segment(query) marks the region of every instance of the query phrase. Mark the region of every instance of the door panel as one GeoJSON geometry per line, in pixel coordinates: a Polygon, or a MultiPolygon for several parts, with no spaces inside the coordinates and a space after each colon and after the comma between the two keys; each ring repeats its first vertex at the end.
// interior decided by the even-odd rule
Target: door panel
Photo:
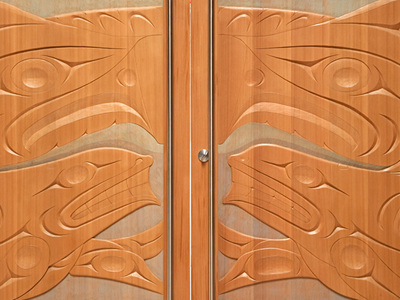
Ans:
{"type": "MultiPolygon", "coordinates": [[[[133,298],[162,299],[166,290],[166,196],[167,152],[166,148],[167,128],[167,22],[165,6],[117,8],[104,8],[104,3],[99,3],[101,10],[71,13],[43,18],[11,5],[0,2],[0,70],[1,74],[0,105],[0,122],[2,146],[0,150],[0,270],[0,299],[26,299],[38,296],[38,299],[104,299],[108,298],[129,299],[133,298]]],[[[47,12],[55,9],[62,1],[46,2],[47,12]]]]}
{"type": "Polygon", "coordinates": [[[400,298],[399,179],[399,89],[398,84],[400,55],[396,49],[400,42],[398,31],[400,1],[379,1],[340,17],[321,14],[268,8],[230,7],[217,7],[215,14],[215,78],[216,202],[216,293],[220,299],[340,299],[344,297],[359,299],[396,299],[400,298]]]}

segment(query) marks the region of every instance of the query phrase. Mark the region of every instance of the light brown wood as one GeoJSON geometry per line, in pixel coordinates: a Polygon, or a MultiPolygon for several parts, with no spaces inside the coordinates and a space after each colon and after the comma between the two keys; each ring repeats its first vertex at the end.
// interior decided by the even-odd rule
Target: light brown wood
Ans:
{"type": "Polygon", "coordinates": [[[209,108],[208,104],[209,72],[209,33],[208,20],[209,8],[207,3],[203,1],[180,1],[172,1],[173,9],[173,24],[172,28],[173,38],[173,140],[173,232],[174,239],[173,246],[173,298],[180,299],[208,299],[209,258],[208,247],[208,214],[209,210],[208,185],[208,163],[203,163],[198,160],[198,152],[202,149],[208,149],[209,127],[208,120],[209,108]]]}
{"type": "Polygon", "coordinates": [[[167,123],[167,36],[167,6],[162,7],[111,9],[74,13],[45,19],[0,2],[0,137],[1,141],[0,154],[0,299],[28,299],[45,293],[60,283],[68,274],[77,277],[95,277],[136,286],[153,292],[146,296],[166,295],[166,218],[157,225],[134,235],[108,239],[96,237],[114,224],[135,212],[135,216],[141,216],[145,207],[165,205],[162,214],[166,216],[166,185],[167,163],[166,143],[167,123]],[[164,282],[153,273],[145,261],[158,256],[162,251],[164,256],[159,268],[164,276],[164,282]]]}
{"type": "MultiPolygon", "coordinates": [[[[217,8],[215,19],[216,26],[215,43],[216,149],[219,161],[216,179],[230,184],[229,191],[223,194],[224,186],[217,184],[216,198],[222,202],[216,206],[220,211],[233,206],[249,214],[255,228],[272,228],[285,237],[272,239],[243,233],[240,224],[244,227],[243,219],[232,220],[235,216],[216,216],[217,228],[216,256],[224,257],[226,273],[216,272],[217,296],[230,292],[226,299],[235,295],[245,295],[245,286],[255,286],[247,295],[247,299],[268,299],[271,295],[267,288],[263,289],[263,283],[296,278],[314,278],[336,293],[355,299],[400,299],[400,204],[399,159],[400,92],[398,83],[400,58],[399,45],[400,1],[382,0],[339,18],[309,13],[270,9],[248,8],[217,8]]],[[[304,281],[304,288],[310,288],[309,282],[304,281]]]]}
{"type": "Polygon", "coordinates": [[[208,162],[204,163],[199,161],[198,156],[198,152],[202,149],[209,149],[209,57],[209,12],[208,1],[203,1],[197,0],[190,3],[192,4],[191,15],[192,19],[191,24],[191,70],[192,128],[192,137],[191,141],[192,155],[192,268],[192,299],[208,299],[209,295],[209,203],[209,166],[208,162]]]}
{"type": "Polygon", "coordinates": [[[172,284],[172,299],[190,299],[190,293],[191,277],[190,273],[191,257],[191,230],[190,199],[191,193],[190,178],[191,176],[190,165],[191,158],[190,153],[190,117],[191,113],[190,98],[190,12],[189,1],[172,1],[172,113],[172,221],[172,271],[173,275],[172,284]]]}

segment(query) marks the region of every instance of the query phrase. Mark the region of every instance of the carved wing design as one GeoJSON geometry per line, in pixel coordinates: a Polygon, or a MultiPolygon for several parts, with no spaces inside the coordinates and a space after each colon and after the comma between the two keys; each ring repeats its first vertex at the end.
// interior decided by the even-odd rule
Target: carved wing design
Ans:
{"type": "Polygon", "coordinates": [[[1,89],[0,123],[2,146],[0,165],[7,165],[35,158],[80,137],[106,128],[119,123],[134,123],[140,125],[156,138],[159,143],[163,143],[165,138],[162,119],[158,118],[158,112],[164,110],[163,98],[165,94],[163,72],[164,63],[163,58],[156,49],[163,49],[162,8],[141,9],[120,9],[79,13],[44,19],[30,15],[6,4],[0,3],[0,13],[2,20],[0,39],[4,45],[0,51],[0,69],[1,89]],[[21,46],[20,39],[21,34],[36,38],[25,39],[21,46]]]}
{"type": "Polygon", "coordinates": [[[131,237],[112,240],[93,239],[100,233],[129,214],[149,205],[161,206],[161,202],[153,192],[149,173],[162,178],[160,168],[150,171],[153,164],[162,165],[162,145],[165,141],[166,105],[163,8],[117,9],[74,13],[44,19],[27,13],[0,1],[0,142],[0,299],[28,299],[47,292],[62,281],[67,275],[96,277],[127,283],[161,294],[164,288],[162,281],[153,274],[145,261],[158,255],[164,249],[163,223],[131,237]],[[135,134],[120,142],[107,136],[109,127],[121,128],[120,123],[127,123],[136,128],[135,134]],[[149,140],[161,147],[154,151],[142,148],[149,140]],[[90,143],[73,143],[88,135],[90,143]],[[93,139],[93,133],[103,134],[103,140],[97,135],[93,139]]]}
{"type": "Polygon", "coordinates": [[[115,280],[139,286],[153,291],[162,294],[163,290],[162,282],[153,274],[145,263],[146,259],[152,258],[159,254],[163,248],[163,222],[137,236],[110,241],[98,240],[94,239],[87,242],[84,246],[80,257],[71,271],[71,275],[76,276],[86,276],[104,278],[115,280]]]}
{"type": "MultiPolygon", "coordinates": [[[[1,248],[7,255],[3,256],[2,279],[3,283],[0,287],[0,296],[17,298],[27,293],[37,295],[50,289],[67,275],[80,255],[82,246],[98,234],[125,216],[142,207],[149,205],[160,205],[160,201],[154,196],[149,183],[149,170],[153,158],[118,149],[94,149],[61,160],[30,168],[5,172],[0,172],[1,182],[9,183],[9,190],[4,190],[0,205],[2,212],[1,235],[1,248]],[[26,178],[39,178],[34,184],[24,185],[26,178]],[[16,255],[17,252],[26,253],[27,257],[16,255]],[[20,193],[16,192],[21,186],[26,186],[20,193]],[[32,256],[37,252],[37,258],[32,256]],[[15,268],[21,271],[16,272],[15,268]]],[[[114,241],[104,241],[104,244],[124,244],[124,240],[114,241]]],[[[159,281],[154,281],[158,285],[156,290],[159,292],[162,286],[159,281]]],[[[160,225],[156,231],[155,236],[159,233],[160,225]]],[[[145,267],[141,264],[141,271],[145,267]]],[[[137,250],[131,248],[130,252],[137,250]]],[[[140,242],[140,237],[135,238],[140,242]]],[[[129,257],[135,257],[132,253],[129,257]]],[[[132,280],[132,284],[138,283],[132,280]]]]}
{"type": "MultiPolygon", "coordinates": [[[[248,122],[262,123],[301,137],[350,159],[371,164],[389,166],[399,161],[399,98],[400,92],[397,82],[400,72],[399,64],[400,54],[396,50],[400,42],[397,26],[400,22],[400,18],[397,13],[400,9],[400,1],[381,0],[360,10],[337,19],[313,14],[265,9],[221,8],[218,14],[217,68],[226,72],[217,73],[217,98],[227,98],[230,102],[229,109],[217,106],[217,120],[225,120],[218,125],[221,130],[218,143],[223,142],[235,129],[248,122]],[[223,55],[224,49],[230,49],[229,55],[223,55]],[[389,45],[390,49],[381,45],[389,45]]],[[[216,105],[224,105],[222,100],[216,105]]]]}
{"type": "MultiPolygon", "coordinates": [[[[397,50],[399,45],[400,1],[382,0],[339,18],[300,12],[269,9],[219,8],[217,18],[216,63],[216,115],[217,138],[231,170],[231,185],[227,194],[222,196],[222,205],[237,207],[289,238],[274,240],[255,237],[238,232],[221,223],[218,232],[218,249],[224,256],[234,260],[232,267],[219,279],[218,290],[220,294],[249,285],[280,279],[297,278],[316,278],[332,290],[350,298],[361,299],[400,299],[400,230],[399,133],[400,91],[398,85],[400,54],[397,50]],[[259,123],[257,130],[265,132],[259,139],[248,123],[259,123]],[[252,141],[246,137],[247,144],[238,140],[246,135],[255,135],[252,141]],[[278,134],[286,137],[285,143],[277,139],[278,134]]],[[[227,172],[219,165],[219,172],[227,172]]]]}
{"type": "Polygon", "coordinates": [[[267,281],[280,279],[297,277],[301,278],[308,277],[313,278],[314,276],[305,263],[296,244],[291,239],[281,240],[272,240],[256,238],[242,234],[227,227],[219,222],[219,234],[218,238],[219,250],[224,255],[236,261],[234,265],[229,271],[219,282],[219,292],[224,293],[245,286],[267,281]]]}
{"type": "MultiPolygon", "coordinates": [[[[399,176],[386,171],[374,171],[339,165],[292,150],[272,145],[257,145],[237,155],[231,156],[229,162],[232,168],[232,187],[222,203],[238,206],[261,221],[288,236],[298,247],[297,255],[310,269],[314,276],[336,291],[351,298],[368,297],[383,295],[389,299],[399,297],[399,270],[400,256],[399,231],[397,227],[399,213],[398,200],[399,176]],[[381,189],[379,185],[370,185],[361,189],[353,182],[354,178],[361,181],[384,182],[387,188],[381,189]]],[[[286,278],[283,274],[279,279],[286,278]]],[[[285,244],[290,242],[275,242],[285,244]]]]}

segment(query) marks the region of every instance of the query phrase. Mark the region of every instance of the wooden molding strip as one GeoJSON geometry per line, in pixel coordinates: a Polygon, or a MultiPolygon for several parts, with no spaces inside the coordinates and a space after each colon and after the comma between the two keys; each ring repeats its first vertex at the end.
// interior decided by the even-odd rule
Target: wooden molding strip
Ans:
{"type": "Polygon", "coordinates": [[[208,299],[209,291],[209,217],[209,164],[200,162],[197,157],[199,151],[204,148],[208,149],[209,137],[209,4],[199,0],[177,0],[172,2],[172,108],[172,191],[173,207],[172,226],[174,238],[172,244],[172,272],[173,276],[172,287],[172,295],[174,299],[208,299]]]}

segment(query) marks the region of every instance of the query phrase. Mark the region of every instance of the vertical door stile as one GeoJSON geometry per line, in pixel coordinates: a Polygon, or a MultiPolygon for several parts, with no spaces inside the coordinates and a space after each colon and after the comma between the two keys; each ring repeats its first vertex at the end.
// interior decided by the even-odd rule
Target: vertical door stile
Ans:
{"type": "Polygon", "coordinates": [[[173,253],[172,264],[173,281],[172,286],[173,298],[180,299],[207,299],[209,291],[208,287],[209,277],[209,162],[199,162],[198,155],[200,149],[209,149],[209,6],[204,1],[177,0],[172,3],[172,61],[173,65],[172,78],[172,123],[173,129],[172,136],[172,163],[173,235],[174,235],[172,249],[173,253]]]}
{"type": "Polygon", "coordinates": [[[169,0],[140,1],[132,0],[126,1],[0,0],[0,299],[122,299],[168,299],[170,276],[170,178],[170,147],[168,115],[168,41],[169,0]]]}

